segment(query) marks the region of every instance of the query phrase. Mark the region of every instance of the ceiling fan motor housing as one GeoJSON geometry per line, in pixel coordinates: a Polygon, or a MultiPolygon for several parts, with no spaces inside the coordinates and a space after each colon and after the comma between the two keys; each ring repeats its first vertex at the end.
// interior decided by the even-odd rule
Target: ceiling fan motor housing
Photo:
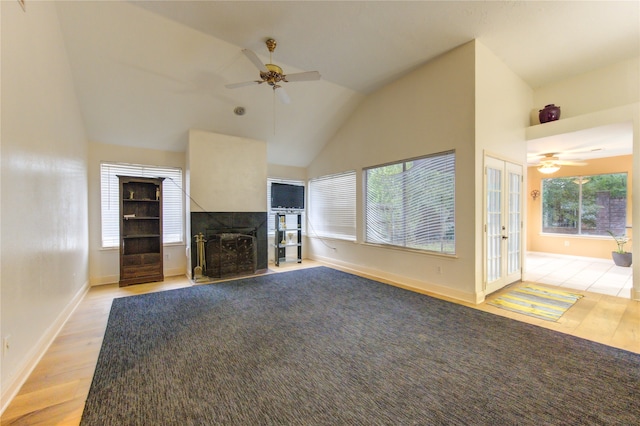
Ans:
{"type": "Polygon", "coordinates": [[[268,73],[260,72],[261,78],[271,86],[275,86],[279,82],[284,80],[283,70],[279,66],[272,64],[265,64],[266,68],[270,71],[268,73]]]}

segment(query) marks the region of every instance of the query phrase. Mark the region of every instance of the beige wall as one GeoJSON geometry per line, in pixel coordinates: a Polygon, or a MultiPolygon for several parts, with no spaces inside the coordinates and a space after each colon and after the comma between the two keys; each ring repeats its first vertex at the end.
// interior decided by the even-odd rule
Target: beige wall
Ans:
{"type": "MultiPolygon", "coordinates": [[[[616,249],[616,244],[611,237],[558,235],[542,234],[542,207],[541,198],[533,200],[530,194],[534,190],[542,191],[542,178],[601,174],[627,172],[628,176],[627,219],[627,226],[630,227],[632,223],[632,210],[631,195],[633,188],[632,155],[592,160],[588,161],[588,166],[564,166],[556,173],[549,175],[540,174],[535,166],[529,168],[527,188],[527,205],[528,219],[527,224],[528,240],[527,251],[543,252],[611,259],[611,251],[616,249]]],[[[631,237],[631,228],[627,232],[631,237]]],[[[630,246],[625,247],[630,250],[630,246]]]]}
{"type": "Polygon", "coordinates": [[[274,178],[289,179],[294,180],[307,181],[307,169],[305,168],[289,166],[278,165],[272,164],[268,164],[267,173],[269,178],[274,178]]]}
{"type": "Polygon", "coordinates": [[[474,221],[463,213],[474,210],[474,186],[457,184],[456,189],[456,230],[458,243],[456,256],[441,256],[412,251],[393,249],[363,243],[362,168],[429,154],[456,149],[456,170],[470,171],[473,180],[474,161],[474,44],[469,43],[438,58],[417,70],[372,94],[364,100],[308,168],[309,178],[356,169],[357,183],[357,215],[356,220],[357,242],[331,240],[327,245],[315,238],[309,238],[309,257],[318,259],[386,279],[402,282],[415,288],[445,293],[467,300],[475,299],[473,288],[474,221]]]}
{"type": "Polygon", "coordinates": [[[476,301],[483,298],[477,282],[480,252],[477,245],[481,234],[478,218],[482,218],[481,209],[482,178],[482,148],[486,146],[497,150],[506,143],[510,144],[506,149],[517,161],[525,158],[524,129],[530,106],[530,91],[519,79],[475,40],[445,54],[366,98],[308,168],[308,178],[350,170],[357,171],[357,239],[356,243],[332,240],[329,245],[310,237],[308,256],[385,279],[401,282],[419,290],[432,291],[465,300],[476,301]],[[362,181],[361,168],[452,149],[456,149],[456,256],[444,256],[382,247],[363,243],[362,181]],[[504,112],[502,120],[489,117],[490,113],[480,114],[477,118],[486,120],[477,128],[476,116],[479,107],[504,112]],[[479,153],[476,146],[477,130],[482,141],[479,153]],[[511,112],[514,107],[519,109],[520,114],[511,112]],[[481,68],[481,74],[476,75],[477,68],[481,68]]]}
{"type": "MultiPolygon", "coordinates": [[[[476,59],[475,63],[476,85],[475,134],[475,203],[475,292],[479,301],[492,289],[486,289],[484,252],[485,242],[484,164],[485,156],[490,156],[522,166],[523,176],[526,176],[526,157],[527,151],[525,130],[529,122],[528,111],[532,103],[533,91],[488,49],[482,44],[476,41],[476,59]]],[[[461,171],[460,175],[465,181],[469,180],[468,174],[461,171]]],[[[493,287],[498,287],[509,283],[504,280],[493,287]]],[[[522,242],[523,248],[527,238],[523,238],[522,242]]]]}
{"type": "Polygon", "coordinates": [[[534,107],[531,112],[531,125],[539,124],[538,111],[548,104],[553,103],[561,107],[561,120],[569,118],[578,117],[591,113],[610,109],[639,102],[640,100],[640,56],[633,59],[614,64],[536,89],[534,93],[534,107]]]}
{"type": "Polygon", "coordinates": [[[1,229],[2,241],[0,256],[2,263],[0,337],[10,339],[10,349],[3,355],[0,374],[1,404],[3,409],[22,382],[88,288],[87,142],[54,4],[50,2],[28,2],[28,13],[24,13],[18,2],[4,2],[0,3],[1,17],[2,63],[1,121],[2,135],[1,155],[2,195],[1,229]]]}
{"type": "Polygon", "coordinates": [[[192,199],[190,207],[191,211],[228,212],[266,212],[266,190],[267,168],[266,143],[262,141],[196,130],[190,130],[187,157],[190,182],[187,191],[192,199]]]}
{"type": "MultiPolygon", "coordinates": [[[[118,247],[103,249],[101,245],[101,212],[100,189],[100,162],[115,162],[175,167],[185,170],[185,153],[136,148],[92,142],[89,145],[89,269],[91,286],[119,282],[119,251],[118,247]]],[[[165,258],[163,262],[165,276],[184,275],[186,270],[185,244],[172,244],[164,246],[163,252],[165,258]]]]}

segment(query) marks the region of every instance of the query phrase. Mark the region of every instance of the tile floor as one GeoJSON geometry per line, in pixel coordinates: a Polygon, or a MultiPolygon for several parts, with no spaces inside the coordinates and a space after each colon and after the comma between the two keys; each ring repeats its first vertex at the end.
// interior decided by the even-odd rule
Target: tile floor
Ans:
{"type": "Polygon", "coordinates": [[[616,296],[629,299],[632,286],[632,267],[616,267],[612,260],[585,257],[569,256],[535,252],[528,252],[526,256],[526,271],[525,280],[534,282],[548,284],[569,289],[580,290],[616,296]]]}

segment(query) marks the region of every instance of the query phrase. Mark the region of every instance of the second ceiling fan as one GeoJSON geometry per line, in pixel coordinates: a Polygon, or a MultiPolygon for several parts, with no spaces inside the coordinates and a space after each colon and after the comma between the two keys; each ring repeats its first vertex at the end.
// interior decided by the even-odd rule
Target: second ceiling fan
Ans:
{"type": "MultiPolygon", "coordinates": [[[[312,71],[289,74],[284,74],[282,68],[272,63],[263,64],[262,62],[254,52],[248,49],[241,50],[253,64],[259,69],[261,80],[257,80],[231,84],[224,86],[231,89],[247,86],[266,83],[273,88],[274,92],[278,97],[281,102],[286,104],[290,103],[290,99],[286,92],[280,83],[319,80],[321,77],[319,71],[312,71]]],[[[275,39],[267,39],[266,45],[270,53],[270,62],[272,62],[271,56],[277,45],[275,39]]]]}
{"type": "Polygon", "coordinates": [[[557,156],[563,153],[545,153],[541,154],[529,154],[530,163],[535,159],[539,158],[538,163],[538,169],[541,173],[548,174],[553,173],[561,168],[559,166],[586,166],[587,163],[580,161],[562,160],[557,156]]]}

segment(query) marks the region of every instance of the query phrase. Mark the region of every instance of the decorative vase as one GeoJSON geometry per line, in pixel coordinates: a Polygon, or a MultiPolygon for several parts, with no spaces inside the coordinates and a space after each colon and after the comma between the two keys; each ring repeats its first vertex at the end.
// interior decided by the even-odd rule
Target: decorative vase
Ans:
{"type": "Polygon", "coordinates": [[[626,252],[622,253],[614,251],[612,253],[612,257],[614,262],[616,266],[627,267],[631,266],[632,262],[632,253],[628,252],[626,252]]]}
{"type": "Polygon", "coordinates": [[[561,114],[560,107],[553,104],[548,104],[543,109],[539,110],[539,117],[540,123],[544,123],[552,121],[555,121],[559,119],[561,114]]]}

